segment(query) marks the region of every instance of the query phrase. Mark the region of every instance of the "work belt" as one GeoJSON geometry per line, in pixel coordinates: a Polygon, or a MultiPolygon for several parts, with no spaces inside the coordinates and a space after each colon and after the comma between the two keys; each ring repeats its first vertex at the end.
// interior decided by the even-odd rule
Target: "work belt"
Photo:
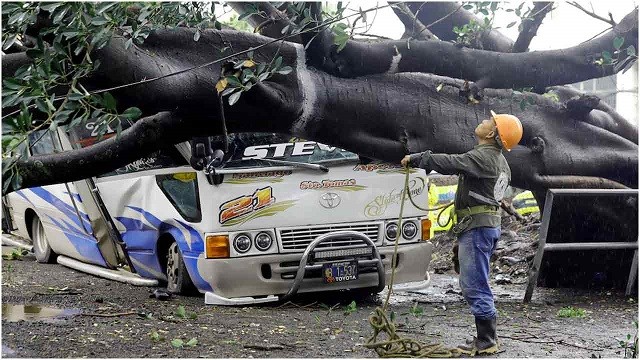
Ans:
{"type": "Polygon", "coordinates": [[[456,237],[465,231],[468,227],[472,221],[472,216],[482,214],[495,215],[499,215],[499,209],[497,206],[489,205],[477,205],[479,206],[468,207],[464,209],[455,210],[458,220],[451,229],[452,234],[456,237]]]}
{"type": "Polygon", "coordinates": [[[497,206],[489,205],[480,205],[461,209],[456,209],[456,215],[460,218],[473,215],[482,214],[499,215],[499,209],[497,206]]]}

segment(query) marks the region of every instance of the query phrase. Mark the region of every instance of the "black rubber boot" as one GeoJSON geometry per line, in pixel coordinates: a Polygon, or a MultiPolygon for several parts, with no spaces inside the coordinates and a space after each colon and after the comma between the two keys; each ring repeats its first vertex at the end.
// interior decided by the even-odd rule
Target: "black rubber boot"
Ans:
{"type": "Polygon", "coordinates": [[[477,329],[477,335],[476,346],[478,354],[494,354],[499,350],[498,347],[496,331],[496,317],[488,320],[481,320],[476,318],[475,320],[477,329]]]}
{"type": "Polygon", "coordinates": [[[498,347],[496,332],[496,318],[487,320],[483,320],[476,318],[475,320],[477,331],[477,336],[472,339],[474,340],[467,341],[466,344],[458,346],[457,349],[462,353],[470,356],[495,354],[499,350],[498,347]]]}

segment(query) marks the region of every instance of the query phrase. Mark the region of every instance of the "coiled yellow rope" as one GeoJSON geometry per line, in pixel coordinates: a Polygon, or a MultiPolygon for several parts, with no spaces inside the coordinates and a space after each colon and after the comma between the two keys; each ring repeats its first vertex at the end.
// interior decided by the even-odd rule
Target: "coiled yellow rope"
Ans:
{"type": "Polygon", "coordinates": [[[369,320],[374,332],[364,345],[366,348],[373,349],[382,358],[444,358],[459,357],[462,353],[457,349],[449,349],[438,343],[423,345],[416,341],[409,338],[403,338],[397,335],[395,324],[387,318],[386,311],[379,307],[377,307],[374,314],[369,316],[369,320]],[[382,333],[385,333],[387,338],[378,340],[378,336],[382,333]]]}
{"type": "MultiPolygon", "coordinates": [[[[438,343],[423,345],[416,341],[409,338],[400,337],[396,332],[396,325],[387,317],[386,312],[391,294],[392,293],[396,267],[396,261],[399,236],[397,236],[395,241],[394,252],[392,259],[392,269],[391,278],[386,299],[382,308],[377,307],[372,315],[369,316],[369,321],[373,329],[373,334],[364,345],[367,349],[373,349],[382,358],[417,358],[421,357],[440,358],[444,358],[459,357],[461,354],[460,350],[455,348],[449,349],[438,343]],[[386,339],[377,339],[382,333],[386,334],[386,339]]],[[[405,195],[409,193],[409,168],[405,166],[405,180],[398,221],[398,228],[401,229],[405,198],[405,195]]],[[[413,205],[422,210],[430,211],[448,207],[451,204],[446,204],[442,206],[431,209],[423,209],[416,205],[410,195],[409,197],[413,205]]]]}

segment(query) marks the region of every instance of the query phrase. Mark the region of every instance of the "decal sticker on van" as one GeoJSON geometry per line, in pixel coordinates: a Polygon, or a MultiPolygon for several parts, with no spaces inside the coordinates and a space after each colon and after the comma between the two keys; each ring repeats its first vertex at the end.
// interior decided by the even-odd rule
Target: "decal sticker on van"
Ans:
{"type": "MultiPolygon", "coordinates": [[[[392,189],[389,193],[376,196],[376,198],[365,206],[364,213],[366,217],[377,217],[382,215],[385,213],[388,206],[397,204],[401,201],[404,191],[405,190],[392,189]]],[[[425,185],[425,179],[418,177],[410,180],[409,185],[410,193],[412,197],[418,196],[424,191],[425,185]]],[[[409,201],[408,197],[405,197],[405,201],[409,201]]]]}
{"type": "Polygon", "coordinates": [[[275,183],[283,181],[282,177],[292,174],[292,170],[283,170],[279,171],[269,171],[254,173],[232,174],[231,178],[224,181],[225,183],[236,184],[245,184],[259,182],[268,182],[275,183]]]}
{"type": "Polygon", "coordinates": [[[346,191],[358,191],[366,189],[366,186],[361,185],[357,185],[355,179],[349,179],[335,180],[325,179],[320,182],[316,181],[304,181],[300,183],[299,188],[302,190],[319,190],[332,189],[346,191]]]}
{"type": "Polygon", "coordinates": [[[219,222],[224,226],[229,226],[238,225],[259,217],[268,216],[272,216],[280,212],[285,210],[294,205],[295,200],[276,202],[276,198],[272,194],[272,188],[269,186],[256,190],[252,195],[239,197],[228,201],[220,205],[219,222]]]}
{"type": "MultiPolygon", "coordinates": [[[[379,174],[384,174],[399,173],[404,174],[405,172],[402,166],[398,164],[380,163],[373,163],[369,164],[362,164],[356,165],[352,170],[357,172],[361,171],[368,172],[375,172],[379,174]]],[[[417,169],[413,168],[409,168],[409,173],[414,173],[418,171],[417,169]]]]}

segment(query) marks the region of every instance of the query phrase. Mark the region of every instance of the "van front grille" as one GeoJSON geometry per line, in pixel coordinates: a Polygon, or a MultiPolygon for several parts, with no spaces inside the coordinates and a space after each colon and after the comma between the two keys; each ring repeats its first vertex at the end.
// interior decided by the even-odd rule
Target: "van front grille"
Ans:
{"type": "MultiPolygon", "coordinates": [[[[361,232],[367,236],[379,246],[382,242],[382,238],[379,242],[379,234],[381,233],[382,223],[378,222],[372,222],[368,223],[340,224],[317,226],[286,228],[277,229],[278,237],[280,240],[282,252],[303,252],[311,242],[319,236],[332,232],[349,230],[361,232]]],[[[327,241],[321,244],[316,248],[331,248],[362,244],[361,240],[350,237],[346,237],[327,241]]]]}

